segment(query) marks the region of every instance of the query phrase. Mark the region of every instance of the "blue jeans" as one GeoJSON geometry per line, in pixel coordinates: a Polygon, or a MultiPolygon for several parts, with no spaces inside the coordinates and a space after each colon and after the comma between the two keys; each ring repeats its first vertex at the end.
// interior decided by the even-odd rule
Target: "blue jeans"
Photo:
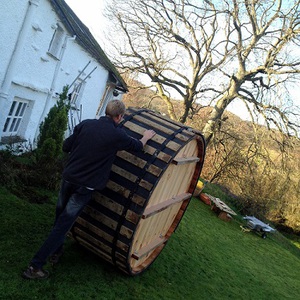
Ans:
{"type": "Polygon", "coordinates": [[[53,254],[58,253],[62,250],[63,245],[66,235],[86,205],[91,200],[93,191],[84,187],[80,186],[67,182],[63,180],[62,182],[57,204],[56,209],[56,216],[54,225],[50,233],[44,243],[39,250],[35,255],[31,261],[31,265],[39,270],[46,262],[48,257],[53,254]]]}

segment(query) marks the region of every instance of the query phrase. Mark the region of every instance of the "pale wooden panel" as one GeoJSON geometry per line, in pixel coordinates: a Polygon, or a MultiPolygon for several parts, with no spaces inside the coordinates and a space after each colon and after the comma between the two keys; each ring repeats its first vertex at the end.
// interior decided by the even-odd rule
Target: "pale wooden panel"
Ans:
{"type": "Polygon", "coordinates": [[[144,247],[140,249],[139,250],[138,252],[134,252],[132,255],[133,258],[137,260],[144,256],[159,246],[167,241],[168,240],[164,237],[159,237],[152,241],[144,247]]]}
{"type": "Polygon", "coordinates": [[[186,164],[197,162],[200,160],[198,157],[183,157],[181,158],[174,158],[172,162],[173,163],[177,165],[186,164]]]}
{"type": "Polygon", "coordinates": [[[177,204],[175,203],[181,202],[188,199],[193,195],[189,193],[184,193],[173,197],[172,198],[160,203],[153,206],[147,206],[142,216],[143,219],[147,218],[168,208],[172,205],[177,204]]]}
{"type": "MultiPolygon", "coordinates": [[[[180,194],[187,193],[196,167],[197,160],[196,159],[188,164],[170,164],[167,169],[161,177],[150,198],[145,211],[147,214],[147,209],[151,210],[151,207],[155,206],[159,207],[164,205],[162,203],[180,194]]],[[[131,255],[134,252],[140,253],[138,252],[159,237],[167,234],[175,219],[183,202],[179,202],[156,214],[155,214],[148,218],[140,220],[135,233],[131,251],[131,255]]],[[[196,140],[191,140],[188,144],[183,147],[178,153],[175,158],[176,160],[180,161],[187,157],[198,157],[198,149],[196,140]]],[[[151,254],[151,252],[136,260],[132,258],[130,261],[130,265],[134,268],[138,268],[141,264],[145,263],[147,259],[151,254]]]]}

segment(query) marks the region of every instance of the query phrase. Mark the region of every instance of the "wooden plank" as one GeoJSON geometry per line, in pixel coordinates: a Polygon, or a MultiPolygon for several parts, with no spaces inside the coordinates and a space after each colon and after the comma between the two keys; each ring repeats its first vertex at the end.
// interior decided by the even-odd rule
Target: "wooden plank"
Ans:
{"type": "Polygon", "coordinates": [[[77,235],[83,239],[84,239],[89,242],[97,246],[97,248],[106,252],[110,254],[112,253],[112,248],[100,241],[96,239],[87,233],[83,231],[77,227],[75,227],[74,231],[77,235]]]}
{"type": "Polygon", "coordinates": [[[173,132],[179,130],[183,125],[182,123],[178,123],[174,121],[163,117],[163,116],[153,112],[144,112],[141,114],[150,117],[154,120],[174,129],[173,132]]]}
{"type": "Polygon", "coordinates": [[[174,151],[175,151],[179,150],[182,145],[179,144],[173,141],[169,141],[166,145],[166,147],[174,151]]]}
{"type": "Polygon", "coordinates": [[[140,186],[148,190],[149,191],[151,191],[153,187],[153,183],[152,185],[151,183],[147,181],[142,179],[139,184],[139,186],[140,186]]]}
{"type": "Polygon", "coordinates": [[[146,199],[136,194],[135,193],[132,197],[132,202],[133,202],[141,206],[145,206],[144,205],[146,201],[146,199]]]}
{"type": "MultiPolygon", "coordinates": [[[[115,173],[120,175],[122,177],[127,179],[132,182],[136,182],[138,179],[139,178],[135,175],[115,165],[113,165],[111,170],[115,173]]],[[[150,191],[152,189],[153,185],[154,184],[149,183],[149,182],[142,179],[139,184],[142,187],[150,191]]],[[[161,171],[161,169],[160,168],[159,171],[159,175],[161,171]]]]}
{"type": "Polygon", "coordinates": [[[94,192],[93,196],[93,200],[103,206],[119,215],[121,215],[123,211],[124,207],[123,205],[117,203],[113,200],[103,195],[98,192],[94,192]]]}
{"type": "MultiPolygon", "coordinates": [[[[133,132],[140,134],[142,136],[146,129],[146,128],[140,126],[130,121],[126,121],[128,122],[124,123],[124,127],[125,127],[132,131],[133,132]]],[[[165,142],[166,138],[162,136],[157,133],[153,138],[152,136],[152,140],[158,143],[159,144],[161,144],[165,142]]]]}
{"type": "Polygon", "coordinates": [[[134,118],[136,120],[137,120],[142,123],[147,124],[145,125],[149,126],[154,130],[158,130],[165,133],[169,135],[173,134],[174,130],[168,128],[163,125],[158,124],[158,123],[153,121],[149,119],[139,115],[135,115],[134,118]]]}
{"type": "Polygon", "coordinates": [[[200,160],[199,157],[182,157],[180,158],[175,158],[172,160],[172,164],[173,163],[176,165],[190,164],[191,163],[198,162],[200,160]]]}
{"type": "Polygon", "coordinates": [[[147,163],[147,161],[143,160],[132,154],[124,150],[117,152],[117,156],[125,160],[138,167],[142,169],[147,163]]]}
{"type": "Polygon", "coordinates": [[[129,190],[122,186],[110,180],[109,180],[106,186],[106,187],[119,194],[125,197],[125,199],[126,197],[127,199],[130,194],[130,190],[129,190]]]}
{"type": "Polygon", "coordinates": [[[120,229],[120,234],[124,236],[128,239],[130,239],[133,235],[134,231],[123,225],[122,225],[120,229]]]}
{"type": "Polygon", "coordinates": [[[140,249],[138,250],[140,251],[136,251],[131,255],[134,259],[138,260],[149,253],[150,252],[158,247],[167,241],[167,238],[165,237],[159,237],[155,239],[150,243],[140,249]]]}
{"type": "Polygon", "coordinates": [[[132,182],[135,182],[136,181],[138,177],[135,175],[127,171],[122,168],[115,165],[112,165],[111,171],[127,179],[132,182]]]}
{"type": "Polygon", "coordinates": [[[128,221],[134,224],[137,224],[139,220],[140,216],[141,215],[139,215],[133,211],[129,210],[127,210],[125,217],[127,221],[128,221]]]}
{"type": "Polygon", "coordinates": [[[152,174],[157,177],[159,177],[161,173],[163,170],[160,168],[152,164],[147,168],[147,172],[151,173],[152,174]]]}
{"type": "Polygon", "coordinates": [[[210,195],[207,195],[211,200],[214,204],[212,208],[212,210],[216,209],[220,209],[218,210],[223,211],[232,215],[236,215],[236,213],[228,206],[222,201],[218,198],[216,198],[210,195]]]}
{"type": "MultiPolygon", "coordinates": [[[[172,156],[161,151],[160,150],[156,157],[162,161],[166,162],[167,164],[171,160],[172,156]]],[[[150,154],[150,155],[154,155],[157,150],[157,149],[153,147],[148,145],[147,143],[144,148],[144,152],[150,154]]]]}
{"type": "Polygon", "coordinates": [[[116,246],[120,249],[124,251],[124,252],[128,252],[129,248],[129,245],[126,244],[121,241],[117,240],[116,242],[116,246]]]}
{"type": "Polygon", "coordinates": [[[94,233],[98,236],[106,240],[111,243],[113,242],[114,237],[109,234],[106,232],[93,225],[81,217],[78,217],[75,224],[77,223],[81,225],[87,229],[94,233]]]}
{"type": "Polygon", "coordinates": [[[114,230],[116,230],[117,226],[118,226],[118,222],[110,218],[104,214],[100,212],[88,205],[84,208],[84,212],[91,217],[101,223],[114,230]]]}
{"type": "Polygon", "coordinates": [[[166,209],[170,206],[188,199],[193,195],[189,193],[182,193],[182,194],[172,197],[172,198],[165,201],[152,206],[146,208],[142,216],[143,219],[145,219],[166,209]]]}

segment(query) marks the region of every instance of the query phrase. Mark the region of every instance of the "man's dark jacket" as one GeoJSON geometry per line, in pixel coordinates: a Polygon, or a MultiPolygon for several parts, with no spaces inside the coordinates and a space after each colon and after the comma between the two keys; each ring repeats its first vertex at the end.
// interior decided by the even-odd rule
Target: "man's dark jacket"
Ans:
{"type": "Polygon", "coordinates": [[[93,189],[100,190],[104,188],[109,178],[110,171],[117,151],[122,150],[140,151],[144,148],[142,142],[127,135],[125,131],[117,126],[113,120],[109,117],[105,116],[97,120],[87,120],[83,121],[74,128],[74,133],[63,142],[63,152],[69,152],[69,156],[67,164],[63,172],[63,177],[66,181],[93,189]]]}

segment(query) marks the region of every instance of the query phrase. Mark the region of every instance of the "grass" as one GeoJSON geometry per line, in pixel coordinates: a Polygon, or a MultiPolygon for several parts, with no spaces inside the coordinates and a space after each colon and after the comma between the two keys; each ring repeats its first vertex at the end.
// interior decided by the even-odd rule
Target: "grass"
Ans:
{"type": "Polygon", "coordinates": [[[10,194],[5,189],[0,188],[1,209],[0,214],[1,221],[0,234],[0,299],[25,299],[53,299],[57,300],[88,299],[114,300],[139,299],[147,300],[166,299],[286,299],[299,299],[300,291],[300,250],[287,239],[280,234],[269,235],[267,239],[262,239],[258,234],[241,232],[239,218],[227,223],[219,219],[205,204],[194,198],[191,202],[185,215],[178,228],[169,241],[165,248],[148,270],[136,277],[128,277],[115,268],[70,240],[66,244],[66,251],[60,264],[54,269],[46,265],[51,273],[50,279],[39,281],[28,281],[21,278],[20,274],[42,242],[51,227],[53,221],[55,204],[55,195],[47,204],[31,204],[10,194]]]}

